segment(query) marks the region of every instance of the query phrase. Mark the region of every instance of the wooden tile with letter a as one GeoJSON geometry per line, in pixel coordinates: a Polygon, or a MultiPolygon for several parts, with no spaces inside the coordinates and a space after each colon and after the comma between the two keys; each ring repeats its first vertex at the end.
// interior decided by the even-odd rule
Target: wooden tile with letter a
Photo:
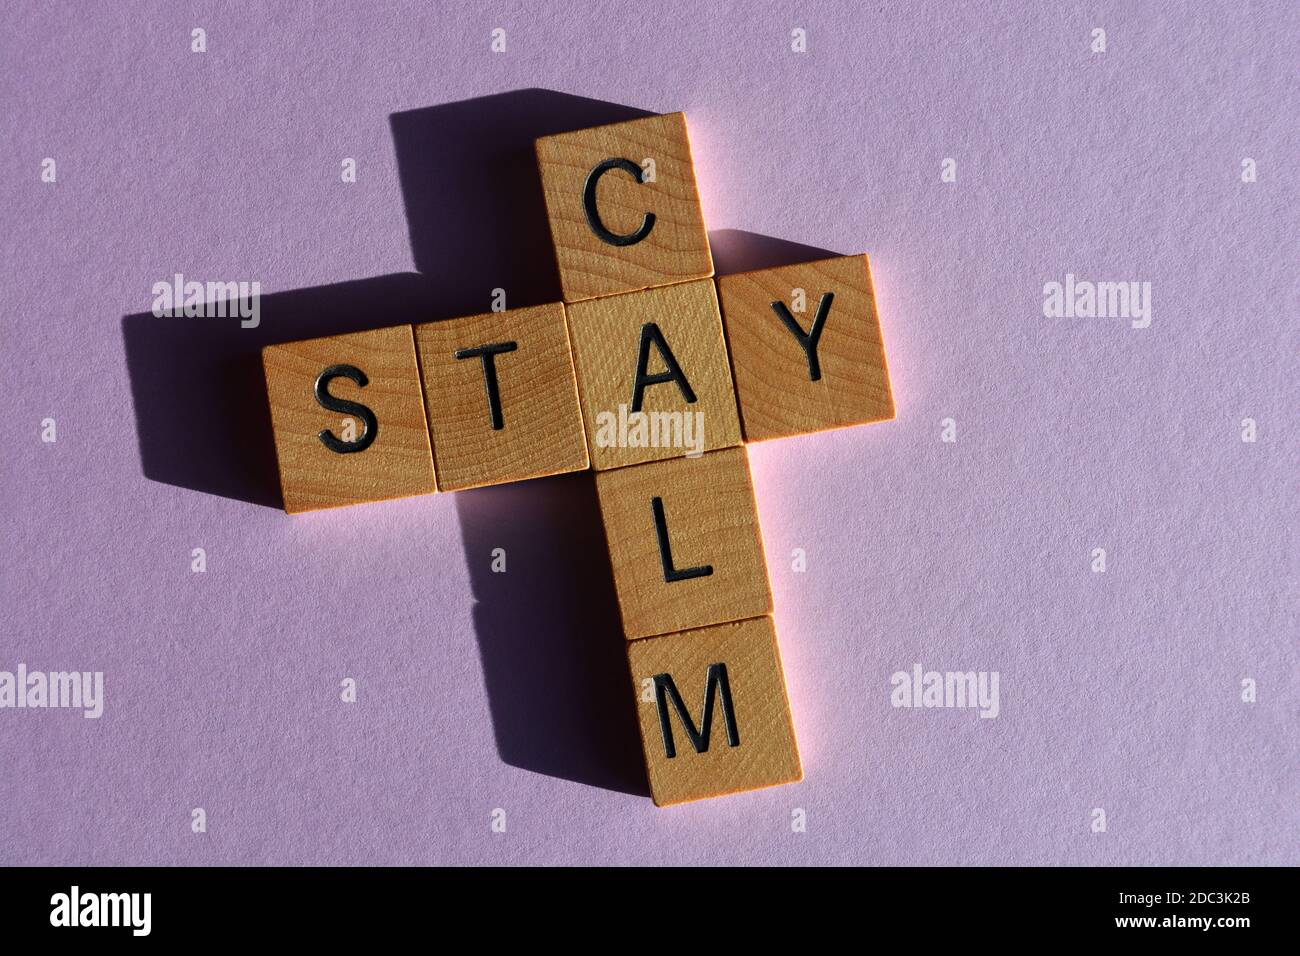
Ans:
{"type": "Polygon", "coordinates": [[[629,640],[771,613],[772,601],[747,456],[744,447],[707,453],[698,459],[680,458],[598,473],[597,490],[625,634],[629,640]]]}
{"type": "Polygon", "coordinates": [[[801,766],[772,618],[766,616],[637,641],[628,644],[628,657],[637,699],[638,718],[652,796],[656,805],[663,806],[802,780],[801,766]]]}
{"type": "Polygon", "coordinates": [[[856,255],[720,277],[718,285],[745,439],[755,441],[891,419],[895,412],[867,256],[856,255]]]}
{"type": "Polygon", "coordinates": [[[728,358],[713,281],[705,280],[581,302],[566,307],[592,468],[597,471],[741,444],[741,434],[728,358]]]}
{"type": "Polygon", "coordinates": [[[682,113],[671,113],[546,137],[535,141],[543,189],[565,302],[570,302],[712,276],[713,265],[696,185],[685,118],[682,113]]]}
{"type": "Polygon", "coordinates": [[[269,346],[262,353],[285,509],[291,513],[435,492],[435,477],[411,326],[407,325],[269,346]]]}
{"type": "Polygon", "coordinates": [[[557,303],[421,324],[414,328],[440,489],[450,491],[587,469],[589,463],[563,306],[557,303]]]}

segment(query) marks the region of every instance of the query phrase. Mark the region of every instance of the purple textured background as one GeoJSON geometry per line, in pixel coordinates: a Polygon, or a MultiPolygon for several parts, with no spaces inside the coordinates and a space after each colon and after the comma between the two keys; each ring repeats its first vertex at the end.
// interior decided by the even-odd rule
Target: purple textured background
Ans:
{"type": "Polygon", "coordinates": [[[107,702],[99,721],[68,711],[0,711],[0,863],[1293,863],[1297,861],[1295,275],[1297,6],[1293,3],[1018,5],[750,4],[491,4],[478,13],[425,2],[274,11],[220,4],[18,5],[0,41],[4,452],[0,668],[103,670],[107,702]],[[242,379],[187,371],[223,348],[486,306],[495,285],[519,305],[546,292],[550,266],[534,222],[511,225],[482,154],[538,129],[603,118],[601,102],[688,114],[704,208],[723,269],[790,253],[761,235],[872,257],[899,414],[897,422],[771,443],[751,451],[787,675],[807,776],[803,784],[659,811],[646,798],[589,478],[581,476],[290,518],[253,500],[268,449],[232,452],[264,399],[242,379]],[[173,275],[262,282],[263,329],[148,317],[151,284],[173,275]],[[889,675],[912,667],[1001,672],[1001,715],[890,708],[889,675]],[[1153,323],[1042,317],[1042,286],[1065,277],[1152,282],[1153,323]],[[508,574],[486,573],[496,546],[508,548],[508,574]],[[790,28],[808,30],[809,53],[790,53],[790,28]],[[359,681],[358,704],[339,701],[342,678],[359,681]],[[507,28],[508,53],[488,50],[494,26],[507,28]],[[342,158],[357,159],[358,183],[339,182],[342,158]],[[189,52],[194,26],[207,29],[208,53],[189,52]],[[1107,53],[1089,52],[1091,28],[1107,30],[1107,53]],[[208,833],[191,833],[191,808],[207,810],[208,833]],[[58,443],[38,440],[44,417],[57,419],[58,443]],[[1107,573],[1090,572],[1092,548],[1107,548],[1107,573]],[[206,548],[208,572],[190,573],[193,547],[206,548]],[[39,181],[45,156],[57,159],[57,184],[39,181]],[[958,160],[957,183],[939,181],[944,157],[958,160]],[[1240,181],[1242,158],[1257,160],[1258,183],[1240,181]],[[507,833],[490,832],[492,809],[507,810],[507,833]],[[1259,441],[1241,441],[1242,418],[1258,421],[1259,441]],[[952,417],[959,441],[940,442],[940,420],[952,417]],[[806,549],[808,572],[791,572],[792,549],[806,549]],[[807,811],[807,833],[791,832],[792,809],[807,811]],[[1240,700],[1245,677],[1258,681],[1258,702],[1240,700]],[[524,90],[470,107],[426,108],[524,90]],[[1089,829],[1095,807],[1107,811],[1107,832],[1089,829]]]}

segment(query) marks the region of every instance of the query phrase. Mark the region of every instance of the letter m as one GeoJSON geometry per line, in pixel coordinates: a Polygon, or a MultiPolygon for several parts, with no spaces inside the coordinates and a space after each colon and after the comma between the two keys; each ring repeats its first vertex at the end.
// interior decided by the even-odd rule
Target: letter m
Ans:
{"type": "Polygon", "coordinates": [[[101,895],[101,924],[105,926],[129,926],[132,921],[131,917],[134,910],[131,896],[126,893],[113,894],[105,893],[101,895]]]}
{"type": "Polygon", "coordinates": [[[725,664],[716,662],[708,667],[703,708],[700,725],[697,729],[671,675],[666,673],[653,676],[658,714],[666,758],[676,757],[676,749],[668,706],[670,699],[696,753],[708,751],[715,697],[720,694],[723,717],[727,732],[728,742],[731,747],[740,746],[740,739],[725,664]]]}

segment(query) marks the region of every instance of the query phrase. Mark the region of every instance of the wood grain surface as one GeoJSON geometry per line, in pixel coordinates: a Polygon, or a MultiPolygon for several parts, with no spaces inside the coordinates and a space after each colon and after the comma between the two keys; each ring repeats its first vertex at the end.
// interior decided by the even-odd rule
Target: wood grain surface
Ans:
{"type": "Polygon", "coordinates": [[[636,695],[638,717],[651,792],[656,805],[663,806],[802,780],[802,771],[772,618],[764,617],[635,641],[628,645],[628,657],[636,695]],[[697,733],[703,735],[706,692],[711,670],[716,679],[723,672],[714,665],[723,665],[734,718],[729,730],[721,683],[715,679],[706,750],[698,752],[670,695],[662,695],[674,756],[668,756],[655,677],[662,674],[670,677],[697,733]]]}
{"type": "Polygon", "coordinates": [[[696,459],[681,458],[598,473],[597,490],[625,634],[629,640],[771,613],[772,600],[747,455],[743,447],[707,453],[696,459]],[[673,569],[677,572],[709,566],[711,574],[667,581],[653,503],[658,498],[673,569]]]}
{"type": "Polygon", "coordinates": [[[720,277],[718,287],[745,440],[755,441],[891,419],[895,410],[867,256],[857,255],[720,277]],[[774,310],[773,303],[783,304],[804,334],[810,333],[823,294],[832,294],[816,348],[820,379],[813,382],[805,348],[774,310]],[[803,311],[794,311],[800,293],[802,289],[803,311]]]}
{"type": "Polygon", "coordinates": [[[411,326],[402,326],[269,346],[262,353],[285,509],[292,513],[435,492],[434,470],[411,326]],[[328,388],[330,395],[367,406],[379,424],[372,443],[362,451],[342,454],[328,449],[318,434],[327,428],[340,441],[353,432],[361,439],[365,425],[358,414],[327,410],[318,403],[314,387],[323,370],[342,363],[361,370],[369,382],[363,387],[343,377],[333,379],[328,388]]]}
{"type": "MultiPolygon", "coordinates": [[[[673,433],[658,446],[635,447],[621,439],[635,440],[634,433],[618,434],[618,443],[602,445],[601,416],[620,417],[620,405],[631,411],[644,326],[654,322],[688,383],[696,401],[688,403],[677,383],[672,381],[647,386],[643,391],[641,411],[650,416],[702,413],[702,418],[676,420],[686,428],[702,424],[701,451],[739,445],[741,433],[721,319],[712,280],[704,280],[575,303],[566,307],[592,468],[600,470],[680,456],[687,452],[673,433]]],[[[652,374],[667,370],[658,344],[647,349],[647,371],[652,374]]]]}
{"type": "Polygon", "coordinates": [[[417,325],[415,331],[439,489],[450,491],[587,469],[589,463],[563,306],[555,303],[417,325]],[[456,358],[457,353],[482,346],[514,346],[492,356],[501,428],[494,428],[485,380],[484,357],[456,358]]]}
{"type": "Polygon", "coordinates": [[[564,298],[568,302],[712,276],[713,265],[696,184],[685,117],[679,112],[541,138],[535,142],[542,184],[564,298]],[[636,234],[648,212],[656,218],[645,238],[631,245],[610,245],[593,232],[583,200],[588,178],[599,165],[610,159],[624,159],[642,172],[637,175],[644,180],[646,160],[653,160],[655,181],[641,181],[626,169],[612,169],[598,177],[595,189],[596,210],[610,232],[625,235],[636,234]]]}

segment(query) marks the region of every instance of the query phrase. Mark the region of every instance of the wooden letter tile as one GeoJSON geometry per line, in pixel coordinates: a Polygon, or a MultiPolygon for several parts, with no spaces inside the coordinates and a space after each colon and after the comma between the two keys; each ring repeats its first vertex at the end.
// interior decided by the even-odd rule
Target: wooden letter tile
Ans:
{"type": "Polygon", "coordinates": [[[435,480],[411,325],[268,346],[262,352],[285,509],[291,513],[435,492],[435,480]]]}
{"type": "Polygon", "coordinates": [[[767,614],[773,609],[746,450],[736,448],[708,453],[697,459],[680,458],[597,474],[597,490],[625,633],[629,640],[767,614]]]}
{"type": "Polygon", "coordinates": [[[583,416],[593,468],[600,470],[680,456],[692,450],[709,450],[739,445],[741,438],[728,358],[713,282],[705,280],[576,303],[567,308],[583,416]]]}
{"type": "Polygon", "coordinates": [[[421,324],[415,330],[439,488],[449,491],[587,469],[589,464],[563,305],[551,304],[421,324]]]}
{"type": "Polygon", "coordinates": [[[684,114],[673,113],[546,137],[536,141],[542,184],[565,302],[569,302],[712,276],[713,265],[696,185],[684,114]]]}
{"type": "Polygon", "coordinates": [[[767,616],[631,642],[627,650],[637,699],[638,716],[651,791],[655,805],[663,806],[802,780],[802,772],[772,619],[767,616]]]}
{"type": "Polygon", "coordinates": [[[744,434],[748,442],[891,419],[895,413],[867,257],[858,255],[720,277],[718,284],[744,434]]]}

